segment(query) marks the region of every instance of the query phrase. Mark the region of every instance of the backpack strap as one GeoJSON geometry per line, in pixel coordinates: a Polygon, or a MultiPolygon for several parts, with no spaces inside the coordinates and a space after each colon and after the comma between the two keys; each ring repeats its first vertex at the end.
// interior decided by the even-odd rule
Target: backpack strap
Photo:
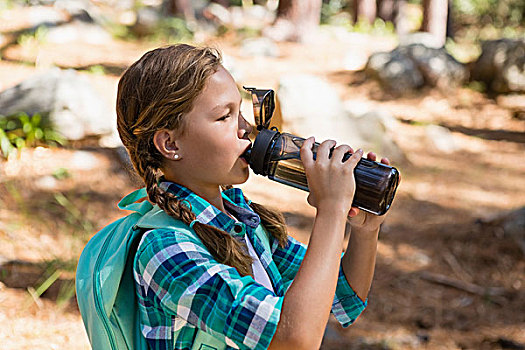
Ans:
{"type": "MultiPolygon", "coordinates": [[[[154,205],[151,210],[141,217],[135,225],[136,228],[146,229],[156,229],[165,228],[177,230],[179,232],[190,232],[195,235],[194,230],[180,220],[175,219],[164,212],[158,205],[154,205]]],[[[198,329],[191,348],[193,350],[226,350],[226,343],[224,339],[218,339],[210,334],[198,329]]]]}
{"type": "Polygon", "coordinates": [[[124,210],[128,210],[137,212],[143,215],[145,214],[153,208],[153,205],[146,199],[141,202],[137,203],[138,200],[145,198],[147,198],[147,193],[146,188],[141,188],[134,191],[124,197],[118,204],[119,209],[124,210]]]}

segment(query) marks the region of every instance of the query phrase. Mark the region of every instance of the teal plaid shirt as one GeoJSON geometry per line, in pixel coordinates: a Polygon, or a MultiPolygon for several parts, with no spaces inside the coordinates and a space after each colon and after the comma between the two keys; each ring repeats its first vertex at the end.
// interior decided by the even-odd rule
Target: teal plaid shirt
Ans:
{"type": "MultiPolygon", "coordinates": [[[[143,236],[136,254],[134,264],[134,273],[141,317],[141,330],[151,349],[191,349],[197,328],[225,341],[228,349],[267,349],[277,328],[284,297],[298,270],[306,251],[306,246],[289,236],[286,248],[280,247],[277,240],[270,236],[270,252],[254,233],[260,222],[258,215],[253,212],[240,189],[234,188],[222,192],[225,206],[239,221],[236,221],[181,185],[164,181],[160,186],[189,203],[199,222],[217,227],[242,240],[246,235],[251,242],[274,287],[274,292],[255,282],[251,276],[241,277],[236,269],[216,261],[195,234],[180,233],[166,228],[147,231],[143,236]]],[[[359,298],[348,284],[341,267],[332,310],[333,315],[345,327],[353,323],[366,307],[366,303],[359,298]]]]}

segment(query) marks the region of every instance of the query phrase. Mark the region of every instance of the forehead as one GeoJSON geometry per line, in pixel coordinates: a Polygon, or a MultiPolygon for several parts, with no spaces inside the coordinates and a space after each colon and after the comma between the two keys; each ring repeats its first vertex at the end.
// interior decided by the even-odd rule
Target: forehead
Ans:
{"type": "Polygon", "coordinates": [[[195,102],[195,109],[206,109],[210,110],[219,105],[226,105],[232,103],[239,103],[240,95],[236,84],[233,78],[228,71],[219,65],[219,69],[207,79],[205,86],[201,94],[197,98],[195,102]]]}

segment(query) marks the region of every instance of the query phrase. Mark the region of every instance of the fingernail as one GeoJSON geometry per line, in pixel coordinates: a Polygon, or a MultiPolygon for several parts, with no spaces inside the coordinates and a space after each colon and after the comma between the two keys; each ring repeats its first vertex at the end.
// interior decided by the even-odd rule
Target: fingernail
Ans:
{"type": "Polygon", "coordinates": [[[358,153],[362,155],[364,152],[361,148],[359,148],[356,153],[358,153]]]}

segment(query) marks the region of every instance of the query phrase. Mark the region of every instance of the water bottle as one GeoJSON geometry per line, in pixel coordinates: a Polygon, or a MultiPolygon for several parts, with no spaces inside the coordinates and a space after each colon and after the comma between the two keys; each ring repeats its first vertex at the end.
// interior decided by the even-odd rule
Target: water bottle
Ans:
{"type": "MultiPolygon", "coordinates": [[[[277,182],[303,190],[308,192],[308,185],[303,164],[300,158],[300,151],[305,139],[288,133],[281,133],[277,130],[261,128],[251,148],[247,150],[243,156],[247,161],[254,173],[265,176],[277,182]]],[[[391,206],[399,181],[399,173],[396,168],[377,162],[362,158],[354,170],[356,188],[352,206],[356,207],[379,216],[385,214],[391,206]]],[[[312,150],[315,159],[319,143],[315,143],[312,150]]],[[[352,154],[346,153],[343,158],[343,162],[349,159],[352,154]]]]}

